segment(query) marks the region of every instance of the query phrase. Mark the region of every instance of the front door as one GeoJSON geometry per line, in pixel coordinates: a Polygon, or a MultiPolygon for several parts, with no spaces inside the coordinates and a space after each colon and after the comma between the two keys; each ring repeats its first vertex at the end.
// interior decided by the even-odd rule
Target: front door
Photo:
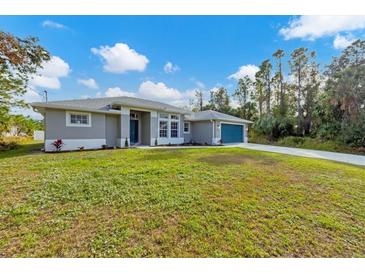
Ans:
{"type": "Polygon", "coordinates": [[[133,144],[138,143],[138,120],[130,120],[130,143],[133,144]]]}

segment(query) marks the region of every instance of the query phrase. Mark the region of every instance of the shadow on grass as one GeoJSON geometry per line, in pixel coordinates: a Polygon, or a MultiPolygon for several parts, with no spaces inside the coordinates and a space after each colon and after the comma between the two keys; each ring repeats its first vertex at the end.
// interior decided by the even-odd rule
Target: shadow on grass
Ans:
{"type": "Polygon", "coordinates": [[[28,144],[19,144],[15,149],[4,151],[0,151],[0,159],[10,158],[15,157],[33,154],[36,154],[41,153],[41,150],[43,146],[43,143],[32,143],[28,144]]]}

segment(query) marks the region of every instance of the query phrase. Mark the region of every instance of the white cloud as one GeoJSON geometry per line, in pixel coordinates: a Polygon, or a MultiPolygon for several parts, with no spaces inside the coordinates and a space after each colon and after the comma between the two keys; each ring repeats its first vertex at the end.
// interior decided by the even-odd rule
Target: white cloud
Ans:
{"type": "Polygon", "coordinates": [[[353,43],[355,39],[352,38],[348,36],[344,36],[337,34],[333,42],[333,47],[336,49],[343,49],[349,46],[353,43]]]}
{"type": "Polygon", "coordinates": [[[112,87],[114,88],[109,88],[105,93],[106,96],[109,97],[115,97],[122,96],[135,97],[135,93],[126,91],[123,90],[118,87],[112,87]]]}
{"type": "Polygon", "coordinates": [[[92,78],[88,78],[90,79],[78,79],[77,81],[78,83],[83,85],[91,89],[98,89],[98,85],[94,79],[92,78]]]}
{"type": "Polygon", "coordinates": [[[45,27],[59,29],[64,29],[68,28],[64,25],[50,20],[46,20],[42,22],[42,26],[45,27]]]}
{"type": "Polygon", "coordinates": [[[58,78],[53,77],[49,77],[40,75],[37,75],[33,77],[33,78],[30,82],[31,84],[35,86],[47,88],[54,89],[60,89],[61,85],[61,84],[58,78]]]}
{"type": "Polygon", "coordinates": [[[182,94],[176,89],[167,87],[164,83],[161,82],[155,83],[151,81],[144,81],[146,82],[142,82],[139,88],[138,92],[141,97],[158,100],[165,101],[174,101],[179,100],[182,98],[182,94]]]}
{"type": "MultiPolygon", "coordinates": [[[[189,89],[182,92],[174,88],[168,87],[165,83],[161,82],[154,82],[147,80],[142,82],[136,92],[126,91],[118,87],[112,87],[107,89],[105,93],[101,94],[100,92],[96,93],[95,97],[97,98],[103,95],[107,97],[115,97],[122,96],[135,97],[153,100],[163,102],[177,106],[181,107],[185,107],[189,105],[189,101],[195,98],[195,93],[196,89],[189,89]]],[[[204,97],[208,98],[209,93],[208,95],[207,91],[203,90],[204,97]]],[[[86,94],[80,97],[83,98],[90,98],[86,94]]]]}
{"type": "Polygon", "coordinates": [[[365,28],[365,16],[320,16],[306,15],[304,16],[296,17],[290,21],[288,26],[280,29],[279,34],[283,36],[285,40],[297,38],[305,39],[310,40],[314,40],[320,37],[325,36],[332,36],[340,32],[347,31],[352,31],[361,29],[365,28]]]}
{"type": "Polygon", "coordinates": [[[255,65],[250,64],[242,66],[238,69],[238,71],[228,77],[228,79],[233,79],[238,80],[244,77],[244,76],[248,76],[251,80],[254,80],[255,79],[255,75],[259,70],[259,68],[255,65]]]}
{"type": "Polygon", "coordinates": [[[127,71],[144,71],[149,61],[146,56],[139,54],[135,50],[130,48],[127,44],[121,43],[117,43],[112,47],[106,46],[102,46],[99,48],[91,48],[91,52],[102,57],[105,63],[103,67],[105,71],[115,73],[123,73],[127,71]]]}
{"type": "Polygon", "coordinates": [[[164,66],[163,68],[165,72],[165,73],[170,74],[171,74],[178,71],[179,70],[181,69],[177,66],[177,65],[170,62],[167,62],[164,66]]]}
{"type": "Polygon", "coordinates": [[[23,97],[24,100],[28,103],[39,101],[43,100],[42,99],[42,96],[32,87],[28,87],[28,88],[26,92],[23,97]]]}
{"type": "Polygon", "coordinates": [[[61,85],[59,78],[68,76],[70,69],[69,65],[63,60],[59,57],[53,55],[48,62],[43,62],[43,68],[37,71],[37,73],[30,81],[30,85],[46,88],[55,89],[60,89],[61,85]]]}

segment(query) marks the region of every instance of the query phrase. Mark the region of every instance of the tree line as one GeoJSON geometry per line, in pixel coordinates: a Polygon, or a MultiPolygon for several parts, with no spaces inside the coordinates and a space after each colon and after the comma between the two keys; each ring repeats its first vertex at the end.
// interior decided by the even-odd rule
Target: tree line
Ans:
{"type": "Polygon", "coordinates": [[[365,147],[365,40],[356,40],[342,52],[339,57],[333,57],[331,63],[327,65],[321,70],[316,58],[316,52],[303,47],[295,49],[292,53],[287,53],[280,49],[274,52],[270,59],[263,60],[253,80],[248,75],[238,80],[236,89],[230,97],[226,88],[222,87],[210,92],[210,100],[204,105],[202,91],[196,91],[196,97],[193,107],[193,111],[212,109],[246,119],[254,121],[253,130],[256,134],[260,134],[272,141],[287,136],[304,136],[314,137],[326,140],[335,140],[347,145],[358,147],[365,147]],[[238,102],[238,107],[234,108],[230,106],[230,102],[233,98],[238,102]]]}

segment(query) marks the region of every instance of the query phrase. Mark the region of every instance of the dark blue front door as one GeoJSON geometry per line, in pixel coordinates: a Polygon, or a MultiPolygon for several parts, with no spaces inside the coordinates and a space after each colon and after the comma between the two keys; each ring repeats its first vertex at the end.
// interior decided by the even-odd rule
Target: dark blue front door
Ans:
{"type": "Polygon", "coordinates": [[[131,144],[133,144],[138,143],[138,120],[130,120],[130,140],[131,144]]]}
{"type": "Polygon", "coordinates": [[[243,126],[241,125],[227,124],[223,124],[222,122],[221,129],[221,138],[223,143],[236,143],[243,142],[243,126]]]}

